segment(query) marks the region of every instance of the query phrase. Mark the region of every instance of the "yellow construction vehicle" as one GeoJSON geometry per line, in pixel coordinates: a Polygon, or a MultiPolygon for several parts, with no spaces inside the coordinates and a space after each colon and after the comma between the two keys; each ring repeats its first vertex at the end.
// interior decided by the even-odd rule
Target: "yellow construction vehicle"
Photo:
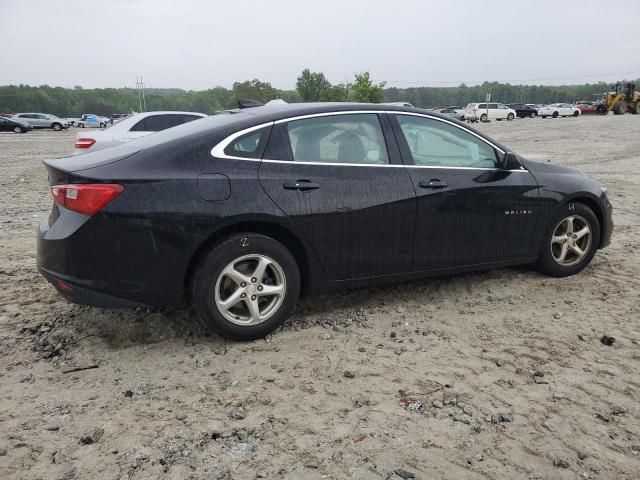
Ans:
{"type": "Polygon", "coordinates": [[[640,114],[640,91],[636,91],[634,83],[624,82],[626,83],[616,83],[614,91],[604,93],[602,99],[599,103],[597,109],[597,113],[606,114],[610,111],[617,115],[629,112],[636,114],[640,114]]]}

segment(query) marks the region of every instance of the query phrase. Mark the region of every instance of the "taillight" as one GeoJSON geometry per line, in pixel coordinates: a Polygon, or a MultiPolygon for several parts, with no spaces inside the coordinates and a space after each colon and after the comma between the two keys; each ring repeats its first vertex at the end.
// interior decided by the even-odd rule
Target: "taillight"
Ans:
{"type": "Polygon", "coordinates": [[[103,208],[123,191],[124,187],[118,184],[72,184],[68,185],[58,185],[50,187],[55,202],[67,209],[86,215],[93,215],[103,208]]]}
{"type": "Polygon", "coordinates": [[[81,149],[85,148],[89,148],[94,144],[96,143],[96,140],[92,138],[80,138],[75,141],[75,148],[81,148],[81,149]]]}

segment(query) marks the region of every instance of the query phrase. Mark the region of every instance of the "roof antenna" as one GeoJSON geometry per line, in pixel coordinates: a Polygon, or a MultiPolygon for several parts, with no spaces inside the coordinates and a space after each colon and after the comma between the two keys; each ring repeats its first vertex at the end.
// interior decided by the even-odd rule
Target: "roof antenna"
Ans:
{"type": "Polygon", "coordinates": [[[238,105],[240,109],[257,107],[265,105],[261,102],[256,100],[244,98],[240,98],[239,100],[238,98],[238,105]]]}

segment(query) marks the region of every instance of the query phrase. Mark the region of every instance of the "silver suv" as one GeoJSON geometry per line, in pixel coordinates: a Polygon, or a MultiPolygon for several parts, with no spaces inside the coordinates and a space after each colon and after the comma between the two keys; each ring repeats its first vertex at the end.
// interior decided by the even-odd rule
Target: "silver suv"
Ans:
{"type": "Polygon", "coordinates": [[[56,131],[69,128],[70,124],[67,120],[58,117],[54,115],[39,113],[18,113],[13,115],[14,119],[28,122],[34,129],[39,128],[50,128],[56,131]]]}

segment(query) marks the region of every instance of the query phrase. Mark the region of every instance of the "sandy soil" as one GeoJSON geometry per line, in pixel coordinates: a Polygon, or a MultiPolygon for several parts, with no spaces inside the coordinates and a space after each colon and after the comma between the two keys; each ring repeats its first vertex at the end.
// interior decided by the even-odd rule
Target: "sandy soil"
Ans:
{"type": "Polygon", "coordinates": [[[551,279],[526,269],[505,269],[415,282],[391,287],[344,292],[303,300],[292,320],[267,339],[245,344],[231,343],[205,332],[186,311],[103,310],[66,304],[35,271],[35,225],[48,214],[51,200],[41,159],[71,152],[74,132],[35,132],[23,135],[0,134],[0,479],[195,479],[312,478],[399,479],[403,469],[421,479],[625,479],[640,478],[640,172],[640,116],[527,120],[480,125],[482,129],[529,158],[578,167],[606,184],[615,208],[616,229],[611,247],[598,253],[589,269],[570,279],[551,279]],[[616,339],[611,347],[601,344],[603,334],[616,339]],[[69,369],[88,366],[98,367],[71,373],[69,369]]]}

